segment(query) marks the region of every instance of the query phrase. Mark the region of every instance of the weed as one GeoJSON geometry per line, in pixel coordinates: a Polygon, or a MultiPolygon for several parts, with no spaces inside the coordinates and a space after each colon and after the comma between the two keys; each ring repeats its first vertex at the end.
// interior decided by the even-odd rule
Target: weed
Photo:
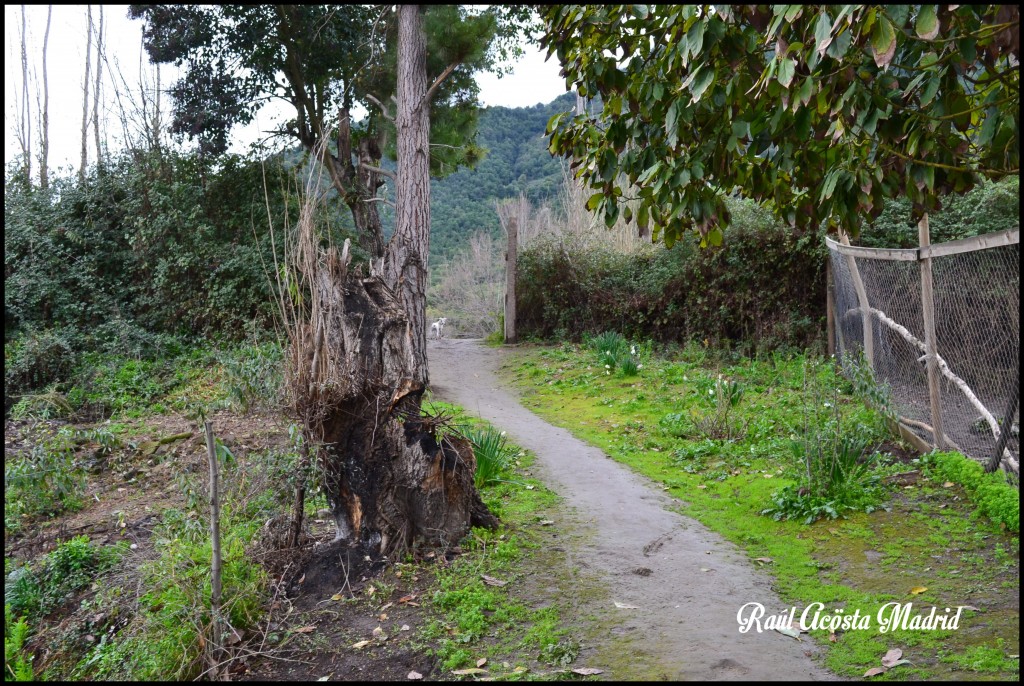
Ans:
{"type": "Polygon", "coordinates": [[[507,441],[505,432],[499,432],[495,428],[488,426],[480,429],[466,429],[463,434],[472,444],[477,464],[475,476],[475,481],[477,488],[482,488],[486,485],[500,481],[500,477],[508,469],[513,458],[514,453],[507,441]]]}
{"type": "Polygon", "coordinates": [[[92,545],[88,537],[83,535],[71,539],[60,544],[45,557],[37,572],[28,566],[18,568],[8,574],[5,585],[5,601],[16,614],[30,616],[47,616],[76,592],[94,580],[99,574],[108,569],[119,559],[123,551],[121,546],[96,547],[92,545]]]}
{"type": "Polygon", "coordinates": [[[251,409],[259,407],[269,408],[276,405],[280,396],[282,385],[282,369],[283,353],[281,347],[274,343],[267,343],[262,345],[244,346],[232,351],[219,354],[217,359],[223,366],[225,373],[224,384],[229,401],[243,413],[248,413],[251,409]]]}
{"type": "Polygon", "coordinates": [[[34,681],[35,677],[32,665],[33,656],[26,656],[23,650],[24,644],[29,632],[29,627],[25,617],[19,617],[15,622],[10,604],[5,604],[5,681],[34,681]]]}
{"type": "Polygon", "coordinates": [[[981,465],[955,452],[927,454],[921,458],[921,464],[927,474],[940,481],[950,481],[961,484],[971,495],[981,512],[1010,531],[1019,533],[1019,494],[1014,486],[1007,483],[1005,477],[998,473],[986,473],[981,465]]]}
{"type": "Polygon", "coordinates": [[[85,476],[75,461],[75,449],[74,432],[64,426],[54,437],[37,442],[27,454],[9,455],[5,465],[5,488],[4,523],[6,531],[16,531],[20,529],[23,517],[41,514],[53,514],[65,510],[74,510],[81,507],[81,496],[85,488],[85,476]]]}
{"type": "Polygon", "coordinates": [[[565,667],[575,661],[579,654],[580,649],[580,645],[577,641],[570,639],[566,639],[553,643],[548,643],[541,650],[539,658],[544,662],[556,667],[565,667]]]}

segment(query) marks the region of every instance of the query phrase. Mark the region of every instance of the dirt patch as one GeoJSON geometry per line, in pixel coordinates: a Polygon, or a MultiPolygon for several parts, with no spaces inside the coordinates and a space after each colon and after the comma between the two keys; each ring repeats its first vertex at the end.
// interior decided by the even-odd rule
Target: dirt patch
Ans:
{"type": "Polygon", "coordinates": [[[603,668],[610,678],[798,680],[835,678],[811,659],[818,649],[812,642],[797,642],[776,632],[739,634],[736,613],[743,604],[756,601],[773,610],[784,606],[772,589],[770,577],[752,567],[740,550],[702,525],[671,510],[678,503],[624,467],[572,436],[568,431],[550,425],[523,408],[513,394],[503,388],[496,375],[506,351],[483,346],[478,341],[447,339],[429,344],[431,388],[439,397],[459,404],[507,431],[515,442],[537,454],[537,466],[547,484],[565,498],[577,521],[566,523],[566,528],[590,532],[574,542],[571,557],[601,580],[612,602],[604,607],[598,622],[606,631],[588,637],[595,647],[591,666],[603,668]],[[646,576],[634,572],[640,567],[651,570],[646,576]]]}

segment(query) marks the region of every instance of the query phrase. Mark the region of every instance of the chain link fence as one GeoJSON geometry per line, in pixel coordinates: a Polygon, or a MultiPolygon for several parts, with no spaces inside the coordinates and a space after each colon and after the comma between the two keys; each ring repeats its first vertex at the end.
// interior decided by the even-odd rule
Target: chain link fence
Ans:
{"type": "Polygon", "coordinates": [[[932,412],[929,393],[922,288],[922,259],[931,257],[940,418],[945,445],[985,464],[1001,464],[1009,474],[1019,474],[1019,229],[915,249],[886,250],[847,246],[826,238],[831,258],[835,351],[841,367],[848,375],[856,365],[869,364],[877,384],[887,389],[892,408],[901,423],[929,445],[934,444],[932,412]],[[996,442],[1005,429],[1005,446],[1001,451],[996,442]]]}

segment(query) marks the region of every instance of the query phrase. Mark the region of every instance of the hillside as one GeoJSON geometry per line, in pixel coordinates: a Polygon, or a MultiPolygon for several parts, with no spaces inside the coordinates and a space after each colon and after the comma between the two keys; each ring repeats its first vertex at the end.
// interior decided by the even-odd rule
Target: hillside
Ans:
{"type": "Polygon", "coordinates": [[[480,117],[479,144],[489,152],[475,169],[463,169],[443,179],[432,181],[432,217],[431,256],[435,258],[449,255],[466,241],[473,232],[482,229],[496,236],[500,230],[494,206],[496,201],[517,196],[522,191],[533,203],[555,195],[562,180],[561,162],[548,153],[545,126],[554,114],[571,109],[575,103],[574,94],[568,93],[547,104],[521,108],[494,107],[483,110],[480,117]]]}

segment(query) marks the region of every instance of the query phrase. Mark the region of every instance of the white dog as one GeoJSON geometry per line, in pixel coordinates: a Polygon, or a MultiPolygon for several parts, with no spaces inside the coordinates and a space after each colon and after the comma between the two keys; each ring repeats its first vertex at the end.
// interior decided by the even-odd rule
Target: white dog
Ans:
{"type": "Polygon", "coordinates": [[[447,317],[443,317],[431,324],[431,336],[435,338],[439,338],[443,337],[443,330],[447,320],[447,317]]]}

